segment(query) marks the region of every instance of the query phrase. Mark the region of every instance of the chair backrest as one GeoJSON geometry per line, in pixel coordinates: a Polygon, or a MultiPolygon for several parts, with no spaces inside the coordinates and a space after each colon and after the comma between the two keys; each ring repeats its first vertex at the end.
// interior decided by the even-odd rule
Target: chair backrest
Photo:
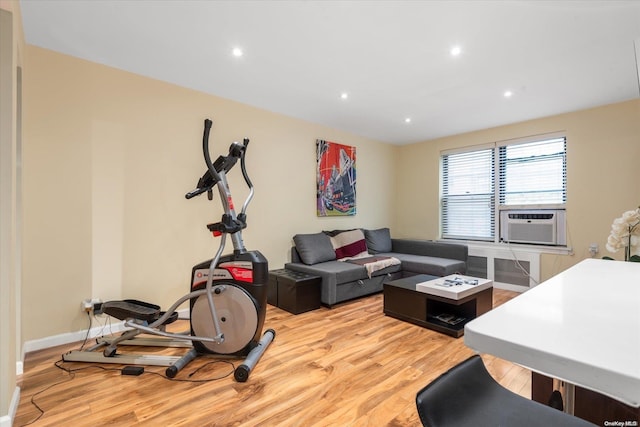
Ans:
{"type": "Polygon", "coordinates": [[[558,410],[523,397],[506,389],[496,382],[487,370],[480,356],[474,355],[447,371],[417,393],[416,402],[418,413],[422,424],[427,427],[452,426],[460,427],[471,426],[531,427],[536,426],[593,426],[593,424],[567,414],[558,410]]]}
{"type": "Polygon", "coordinates": [[[417,393],[416,403],[420,420],[424,426],[453,426],[460,422],[460,418],[467,410],[468,400],[474,395],[483,394],[492,387],[493,380],[489,375],[485,376],[486,369],[480,356],[474,355],[441,375],[417,393]]]}

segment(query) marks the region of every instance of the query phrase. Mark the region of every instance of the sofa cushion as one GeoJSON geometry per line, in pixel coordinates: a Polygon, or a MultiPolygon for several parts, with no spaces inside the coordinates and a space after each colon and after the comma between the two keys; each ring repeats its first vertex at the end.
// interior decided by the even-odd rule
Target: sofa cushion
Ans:
{"type": "Polygon", "coordinates": [[[362,266],[338,261],[329,261],[313,266],[318,268],[318,272],[322,271],[321,275],[335,275],[335,283],[338,284],[350,282],[368,278],[367,277],[366,269],[362,266]]]}
{"type": "Polygon", "coordinates": [[[463,244],[449,243],[433,241],[409,239],[392,239],[392,252],[436,257],[454,259],[466,261],[468,257],[468,247],[463,244]]]}
{"type": "Polygon", "coordinates": [[[452,259],[418,255],[398,253],[387,253],[383,255],[396,257],[401,260],[403,272],[409,272],[417,274],[425,274],[442,277],[453,274],[463,274],[466,270],[466,263],[463,261],[452,259]]]}
{"type": "Polygon", "coordinates": [[[297,251],[303,263],[310,265],[316,264],[322,262],[334,260],[336,259],[336,254],[333,248],[329,236],[321,232],[314,234],[296,234],[293,238],[297,251]]]}
{"type": "Polygon", "coordinates": [[[382,228],[374,230],[369,230],[365,229],[364,232],[366,243],[369,253],[374,254],[385,252],[391,252],[392,248],[392,243],[389,228],[382,228]]]}
{"type": "Polygon", "coordinates": [[[335,251],[335,258],[339,260],[341,259],[357,257],[368,256],[367,246],[364,234],[361,229],[355,229],[342,232],[330,237],[329,238],[332,246],[335,251]]]}

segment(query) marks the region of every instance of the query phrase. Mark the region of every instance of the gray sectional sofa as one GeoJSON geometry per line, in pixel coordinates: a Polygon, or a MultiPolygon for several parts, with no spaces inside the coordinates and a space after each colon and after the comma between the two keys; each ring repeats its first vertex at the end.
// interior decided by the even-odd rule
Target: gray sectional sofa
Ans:
{"type": "Polygon", "coordinates": [[[375,230],[360,230],[365,242],[358,241],[358,233],[350,233],[351,239],[343,248],[337,248],[336,240],[344,232],[355,230],[339,230],[309,234],[299,234],[293,237],[295,245],[291,250],[291,262],[284,265],[286,269],[317,275],[322,278],[321,291],[321,303],[330,306],[351,299],[382,291],[384,283],[400,278],[421,274],[441,277],[451,274],[465,274],[468,251],[467,245],[453,244],[424,240],[402,239],[392,239],[388,227],[375,230]],[[359,252],[354,259],[345,258],[339,261],[335,253],[342,254],[344,249],[354,248],[354,253],[359,252]],[[370,259],[384,263],[375,271],[370,271],[370,266],[361,265],[370,259]],[[391,259],[400,261],[393,265],[388,265],[391,259]],[[361,252],[365,244],[365,251],[361,252]]]}

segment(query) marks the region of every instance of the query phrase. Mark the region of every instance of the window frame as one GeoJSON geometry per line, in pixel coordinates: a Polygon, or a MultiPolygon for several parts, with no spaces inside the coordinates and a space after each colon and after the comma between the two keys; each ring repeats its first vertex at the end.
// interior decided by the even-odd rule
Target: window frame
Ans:
{"type": "MultiPolygon", "coordinates": [[[[527,137],[507,140],[486,144],[465,147],[441,151],[440,155],[439,212],[439,218],[440,238],[447,240],[459,240],[495,243],[499,242],[500,226],[499,221],[500,211],[504,210],[523,209],[531,210],[536,209],[559,209],[566,210],[567,196],[567,138],[564,131],[527,137]],[[449,194],[445,194],[445,181],[450,180],[446,164],[448,156],[459,154],[467,154],[492,148],[494,161],[492,174],[494,178],[491,216],[489,222],[492,228],[490,236],[479,237],[475,236],[454,235],[447,232],[450,228],[445,222],[448,214],[445,210],[448,200],[456,196],[449,194]],[[562,139],[564,150],[561,154],[550,157],[562,158],[562,176],[561,203],[545,203],[505,204],[503,192],[504,185],[503,180],[505,167],[501,153],[507,147],[513,147],[526,144],[550,142],[562,139]]],[[[530,159],[538,162],[541,159],[530,159]]]]}

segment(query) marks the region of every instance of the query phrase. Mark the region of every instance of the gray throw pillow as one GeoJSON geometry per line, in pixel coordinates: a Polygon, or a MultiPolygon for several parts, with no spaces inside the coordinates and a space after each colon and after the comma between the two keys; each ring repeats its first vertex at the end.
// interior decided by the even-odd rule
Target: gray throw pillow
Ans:
{"type": "Polygon", "coordinates": [[[380,228],[382,229],[370,230],[364,230],[364,232],[366,243],[368,249],[371,254],[391,252],[392,250],[392,243],[389,228],[380,228]]]}
{"type": "Polygon", "coordinates": [[[322,233],[310,234],[296,234],[293,238],[297,251],[304,264],[311,265],[322,262],[336,260],[336,255],[334,249],[331,244],[329,236],[321,232],[322,233]]]}

